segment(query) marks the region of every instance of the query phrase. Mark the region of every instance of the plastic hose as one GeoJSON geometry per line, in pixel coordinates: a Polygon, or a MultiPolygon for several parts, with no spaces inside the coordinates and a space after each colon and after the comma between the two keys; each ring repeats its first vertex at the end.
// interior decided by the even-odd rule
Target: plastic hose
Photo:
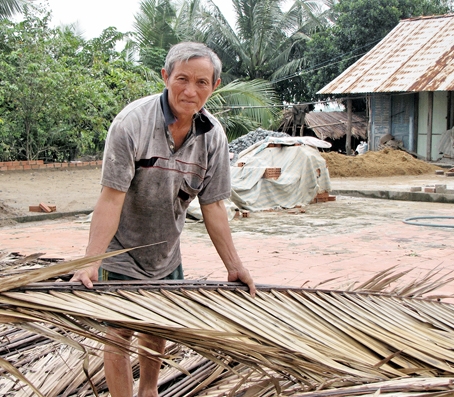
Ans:
{"type": "Polygon", "coordinates": [[[454,228],[454,225],[441,224],[425,223],[416,222],[412,222],[413,220],[424,219],[454,219],[454,217],[450,216],[421,216],[419,217],[414,217],[408,218],[403,220],[403,222],[407,224],[421,226],[442,227],[454,228]]]}

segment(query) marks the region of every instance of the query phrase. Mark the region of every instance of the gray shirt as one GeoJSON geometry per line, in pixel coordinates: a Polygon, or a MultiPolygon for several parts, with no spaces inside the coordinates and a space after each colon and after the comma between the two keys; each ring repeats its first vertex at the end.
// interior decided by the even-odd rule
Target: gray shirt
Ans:
{"type": "Polygon", "coordinates": [[[203,110],[194,117],[193,126],[182,146],[175,152],[171,135],[166,127],[175,121],[167,102],[167,90],[162,95],[158,94],[140,99],[130,104],[121,111],[114,120],[108,132],[104,154],[101,184],[126,193],[118,229],[107,251],[153,244],[153,246],[133,250],[127,253],[105,259],[102,265],[104,269],[139,279],[160,279],[174,271],[181,262],[180,237],[185,222],[186,212],[189,204],[197,195],[201,205],[208,204],[230,197],[230,171],[228,147],[226,136],[220,123],[210,114],[203,110]]]}

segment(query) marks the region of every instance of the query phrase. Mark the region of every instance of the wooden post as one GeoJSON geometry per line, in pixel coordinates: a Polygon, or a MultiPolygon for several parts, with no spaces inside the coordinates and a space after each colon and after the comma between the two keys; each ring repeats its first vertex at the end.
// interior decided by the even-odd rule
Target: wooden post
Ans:
{"type": "Polygon", "coordinates": [[[433,105],[434,93],[432,92],[428,92],[428,112],[427,133],[427,144],[426,157],[426,161],[431,161],[432,159],[431,155],[432,149],[432,140],[433,118],[433,105]]]}
{"type": "Polygon", "coordinates": [[[347,155],[351,155],[351,145],[352,125],[352,99],[348,97],[347,102],[347,122],[346,139],[346,143],[345,147],[347,155]]]}
{"type": "Polygon", "coordinates": [[[372,134],[372,118],[371,103],[371,99],[372,101],[371,95],[367,95],[366,97],[366,101],[367,123],[367,134],[368,150],[373,150],[373,146],[374,146],[371,138],[372,134]]]}

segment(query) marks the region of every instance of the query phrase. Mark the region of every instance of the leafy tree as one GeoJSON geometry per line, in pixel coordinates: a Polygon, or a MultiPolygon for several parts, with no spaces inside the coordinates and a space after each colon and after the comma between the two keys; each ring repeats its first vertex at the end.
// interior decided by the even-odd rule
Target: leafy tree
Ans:
{"type": "Polygon", "coordinates": [[[316,33],[312,36],[311,40],[306,43],[305,54],[308,59],[305,70],[300,73],[300,101],[314,101],[316,98],[316,92],[339,75],[340,65],[344,58],[333,37],[333,29],[330,28],[316,33]]]}
{"type": "Polygon", "coordinates": [[[448,13],[452,11],[452,0],[398,0],[398,8],[400,12],[399,19],[406,19],[421,16],[435,15],[439,15],[448,13]]]}
{"type": "Polygon", "coordinates": [[[0,23],[0,42],[2,46],[0,53],[0,142],[0,158],[5,159],[34,159],[57,160],[72,159],[79,155],[96,153],[102,150],[106,133],[112,119],[127,103],[134,99],[162,89],[162,83],[149,71],[127,60],[125,54],[118,53],[113,49],[122,37],[115,29],[106,29],[100,37],[87,42],[67,29],[50,29],[48,25],[50,15],[39,10],[25,11],[23,22],[15,23],[5,20],[0,23]]]}

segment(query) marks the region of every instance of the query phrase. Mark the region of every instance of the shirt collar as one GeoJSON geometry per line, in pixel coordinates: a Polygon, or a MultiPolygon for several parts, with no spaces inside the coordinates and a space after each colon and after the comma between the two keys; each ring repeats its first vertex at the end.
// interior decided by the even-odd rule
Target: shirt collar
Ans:
{"type": "MultiPolygon", "coordinates": [[[[195,124],[196,130],[196,135],[205,133],[209,131],[213,128],[213,125],[209,119],[204,108],[203,107],[200,111],[193,116],[195,124]]],[[[168,92],[167,88],[165,88],[160,98],[161,107],[164,115],[165,123],[166,127],[176,122],[177,119],[172,112],[170,106],[168,102],[168,92]]]]}

